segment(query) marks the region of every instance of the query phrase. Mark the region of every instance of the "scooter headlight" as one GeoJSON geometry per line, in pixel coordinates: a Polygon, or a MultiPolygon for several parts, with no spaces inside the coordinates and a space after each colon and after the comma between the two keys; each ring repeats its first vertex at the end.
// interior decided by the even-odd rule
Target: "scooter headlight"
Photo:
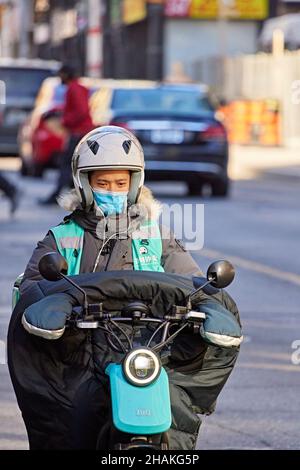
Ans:
{"type": "Polygon", "coordinates": [[[125,358],[123,364],[123,371],[128,381],[134,385],[139,386],[144,386],[148,385],[156,380],[160,373],[161,366],[160,361],[158,357],[151,349],[145,348],[141,348],[130,351],[125,358]]]}

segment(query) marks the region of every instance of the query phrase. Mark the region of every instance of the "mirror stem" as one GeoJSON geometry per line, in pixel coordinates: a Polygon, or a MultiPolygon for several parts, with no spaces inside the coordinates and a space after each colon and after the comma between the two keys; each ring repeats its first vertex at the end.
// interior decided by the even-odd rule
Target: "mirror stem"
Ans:
{"type": "Polygon", "coordinates": [[[186,297],[186,299],[188,303],[188,308],[190,308],[191,310],[192,306],[191,303],[193,299],[198,293],[199,292],[204,289],[207,285],[211,284],[211,281],[208,281],[205,283],[190,294],[186,297]]]}
{"type": "Polygon", "coordinates": [[[67,276],[62,273],[61,274],[62,278],[66,280],[66,281],[72,285],[83,294],[84,298],[84,314],[85,316],[88,315],[88,304],[87,295],[85,291],[79,286],[74,282],[67,276]]]}

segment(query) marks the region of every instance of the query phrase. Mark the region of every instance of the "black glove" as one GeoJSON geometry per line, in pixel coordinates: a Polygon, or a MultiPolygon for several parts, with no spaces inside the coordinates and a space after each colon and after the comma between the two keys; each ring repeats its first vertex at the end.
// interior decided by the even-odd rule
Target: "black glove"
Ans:
{"type": "Polygon", "coordinates": [[[65,330],[66,319],[71,314],[74,302],[73,298],[67,294],[61,293],[57,293],[49,296],[35,303],[26,309],[22,318],[22,323],[27,332],[41,337],[47,339],[57,339],[61,337],[65,330]]]}

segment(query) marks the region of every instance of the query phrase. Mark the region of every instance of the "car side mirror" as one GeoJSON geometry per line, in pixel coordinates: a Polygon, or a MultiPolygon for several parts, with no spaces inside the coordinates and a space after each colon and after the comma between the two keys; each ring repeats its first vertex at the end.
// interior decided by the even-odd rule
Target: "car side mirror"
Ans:
{"type": "Polygon", "coordinates": [[[235,271],[233,265],[229,261],[225,260],[219,260],[214,262],[208,267],[207,274],[207,279],[213,287],[220,289],[226,287],[231,284],[235,276],[235,271]]]}
{"type": "Polygon", "coordinates": [[[63,278],[63,275],[66,275],[68,270],[68,266],[67,262],[64,257],[60,254],[56,252],[49,252],[42,257],[39,262],[38,267],[40,274],[46,279],[50,281],[57,281],[63,278]]]}

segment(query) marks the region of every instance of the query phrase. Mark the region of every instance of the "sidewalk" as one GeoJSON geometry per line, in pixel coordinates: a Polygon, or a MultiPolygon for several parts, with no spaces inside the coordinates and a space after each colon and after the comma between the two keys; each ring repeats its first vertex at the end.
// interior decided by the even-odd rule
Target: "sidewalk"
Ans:
{"type": "Polygon", "coordinates": [[[229,172],[230,177],[234,180],[253,179],[261,176],[285,178],[300,179],[300,148],[265,147],[232,145],[230,149],[229,172]]]}

